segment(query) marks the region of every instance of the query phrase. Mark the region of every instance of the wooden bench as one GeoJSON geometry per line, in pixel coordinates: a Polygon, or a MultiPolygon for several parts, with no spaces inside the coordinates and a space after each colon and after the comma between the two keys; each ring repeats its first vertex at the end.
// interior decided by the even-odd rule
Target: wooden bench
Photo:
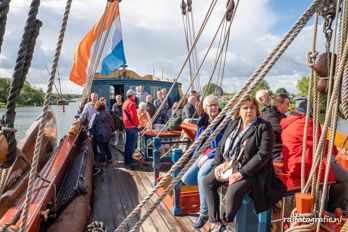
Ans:
{"type": "MultiPolygon", "coordinates": [[[[254,231],[263,232],[270,231],[270,227],[272,223],[281,222],[281,227],[280,231],[284,231],[284,224],[285,212],[286,200],[285,202],[286,197],[292,196],[296,193],[301,191],[301,179],[297,177],[294,177],[289,174],[276,172],[277,175],[287,188],[287,192],[282,199],[282,205],[281,214],[280,218],[274,219],[272,220],[271,216],[272,212],[272,208],[266,211],[259,214],[255,213],[252,199],[247,195],[244,197],[241,208],[239,210],[236,216],[236,227],[237,231],[254,231]]],[[[282,167],[282,164],[276,164],[276,167],[282,167]]],[[[335,183],[335,181],[327,183],[330,185],[335,183]]]]}

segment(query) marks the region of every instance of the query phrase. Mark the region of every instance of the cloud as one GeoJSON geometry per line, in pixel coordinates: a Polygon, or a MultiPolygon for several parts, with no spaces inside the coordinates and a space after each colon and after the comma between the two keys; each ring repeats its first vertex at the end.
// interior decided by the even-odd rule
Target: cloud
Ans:
{"type": "MultiPolygon", "coordinates": [[[[176,77],[187,55],[180,5],[180,1],[160,0],[135,1],[125,0],[120,3],[122,27],[126,56],[129,67],[142,75],[154,72],[158,76],[163,76],[171,80],[176,77]]],[[[227,92],[231,92],[240,87],[242,82],[246,80],[280,40],[281,35],[273,32],[278,27],[280,19],[289,18],[274,11],[272,7],[273,0],[242,0],[239,5],[235,19],[232,26],[224,78],[224,86],[227,92]]],[[[48,78],[46,67],[50,67],[55,50],[62,16],[65,6],[65,1],[43,0],[41,5],[38,17],[43,23],[37,43],[31,68],[26,79],[34,85],[45,88],[48,78]]],[[[68,82],[68,76],[72,65],[74,49],[105,9],[105,5],[99,1],[91,0],[77,0],[72,2],[72,7],[58,69],[63,81],[63,91],[81,93],[83,89],[72,83],[68,82]]],[[[274,67],[266,79],[270,84],[272,88],[285,87],[291,92],[296,92],[295,81],[303,75],[308,73],[308,69],[305,64],[305,55],[311,48],[311,27],[307,26],[274,67]]],[[[11,1],[5,36],[0,58],[0,75],[11,77],[29,6],[28,2],[24,0],[11,1]]],[[[216,7],[197,47],[198,56],[201,61],[224,13],[225,7],[225,1],[218,1],[216,7]]],[[[193,12],[195,23],[195,30],[197,32],[211,1],[193,1],[193,12]]],[[[207,63],[202,67],[201,84],[209,78],[218,46],[216,42],[208,56],[207,63]]],[[[187,66],[178,82],[183,82],[184,89],[189,79],[189,71],[187,66]]],[[[292,17],[300,16],[300,12],[295,12],[290,9],[292,17]]],[[[321,36],[317,46],[322,48],[323,40],[321,36]]],[[[218,79],[215,74],[214,80],[218,79]]]]}

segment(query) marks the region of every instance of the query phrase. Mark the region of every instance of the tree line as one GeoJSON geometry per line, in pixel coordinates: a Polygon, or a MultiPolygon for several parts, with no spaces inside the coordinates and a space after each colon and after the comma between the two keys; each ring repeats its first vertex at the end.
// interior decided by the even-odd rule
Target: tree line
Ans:
{"type": "MultiPolygon", "coordinates": [[[[44,101],[45,93],[41,88],[33,87],[30,85],[28,81],[25,81],[17,102],[18,105],[42,105],[44,101]]],[[[11,79],[10,78],[6,78],[0,77],[0,106],[2,106],[6,105],[10,87],[11,83],[11,79]]],[[[60,98],[64,98],[65,100],[69,100],[80,97],[80,95],[76,94],[64,94],[61,96],[57,94],[52,94],[51,98],[51,102],[54,103],[60,98]]]]}

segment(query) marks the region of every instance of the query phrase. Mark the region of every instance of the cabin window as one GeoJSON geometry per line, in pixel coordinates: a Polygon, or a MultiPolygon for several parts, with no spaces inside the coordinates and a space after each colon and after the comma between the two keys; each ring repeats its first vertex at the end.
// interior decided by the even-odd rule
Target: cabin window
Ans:
{"type": "Polygon", "coordinates": [[[162,88],[158,86],[150,86],[150,94],[155,100],[157,97],[157,91],[158,91],[162,88]]]}
{"type": "Polygon", "coordinates": [[[138,90],[138,86],[136,85],[131,85],[130,84],[129,89],[132,89],[136,91],[138,90]]]}
{"type": "Polygon", "coordinates": [[[114,86],[109,86],[109,99],[115,99],[115,91],[114,86]]]}

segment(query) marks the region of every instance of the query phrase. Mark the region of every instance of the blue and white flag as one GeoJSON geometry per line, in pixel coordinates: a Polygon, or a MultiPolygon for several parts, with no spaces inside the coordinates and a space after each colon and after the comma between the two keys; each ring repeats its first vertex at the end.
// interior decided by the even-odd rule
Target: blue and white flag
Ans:
{"type": "Polygon", "coordinates": [[[119,11],[118,13],[113,21],[111,26],[110,33],[113,33],[112,40],[110,48],[111,48],[111,51],[108,51],[108,55],[106,55],[102,61],[101,66],[101,73],[104,75],[108,75],[113,71],[117,69],[126,64],[126,60],[124,52],[124,50],[122,37],[122,33],[120,17],[119,11]]]}

